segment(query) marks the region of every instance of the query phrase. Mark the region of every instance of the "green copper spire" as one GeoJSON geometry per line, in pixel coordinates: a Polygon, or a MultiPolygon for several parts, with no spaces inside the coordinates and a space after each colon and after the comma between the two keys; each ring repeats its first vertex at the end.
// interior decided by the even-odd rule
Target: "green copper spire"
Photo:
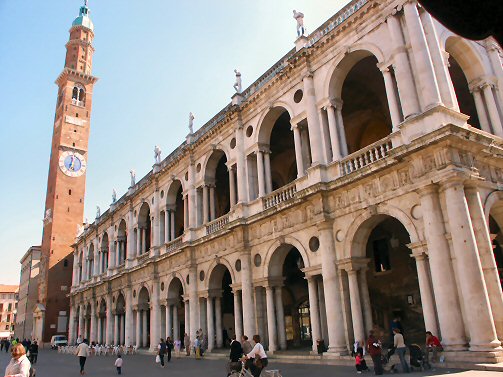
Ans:
{"type": "Polygon", "coordinates": [[[88,7],[88,0],[85,0],[84,5],[80,7],[79,16],[73,21],[72,26],[81,26],[91,29],[89,30],[94,30],[94,26],[89,16],[90,12],[89,8],[88,7]]]}

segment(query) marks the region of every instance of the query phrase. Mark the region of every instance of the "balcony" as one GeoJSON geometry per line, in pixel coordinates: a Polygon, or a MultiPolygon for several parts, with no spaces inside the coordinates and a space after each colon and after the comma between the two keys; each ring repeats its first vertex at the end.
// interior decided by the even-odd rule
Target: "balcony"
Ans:
{"type": "Polygon", "coordinates": [[[349,155],[340,161],[340,176],[344,176],[363,168],[377,161],[388,157],[393,147],[390,136],[376,142],[364,148],[349,155]]]}
{"type": "Polygon", "coordinates": [[[264,210],[274,207],[281,203],[289,200],[295,197],[297,191],[295,182],[288,185],[282,187],[278,189],[262,199],[263,205],[264,210]]]}
{"type": "Polygon", "coordinates": [[[167,243],[166,244],[165,252],[166,254],[171,253],[176,250],[179,249],[182,243],[182,236],[179,237],[167,243]]]}
{"type": "Polygon", "coordinates": [[[208,235],[216,232],[224,228],[229,222],[229,214],[220,217],[214,220],[206,225],[206,235],[208,235]]]}

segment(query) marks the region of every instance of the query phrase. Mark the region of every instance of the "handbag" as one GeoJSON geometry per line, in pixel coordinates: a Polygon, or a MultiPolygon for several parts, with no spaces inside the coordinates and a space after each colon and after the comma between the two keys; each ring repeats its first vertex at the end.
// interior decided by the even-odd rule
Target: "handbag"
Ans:
{"type": "Polygon", "coordinates": [[[156,363],[160,363],[161,361],[161,359],[159,355],[156,355],[155,361],[156,363]]]}

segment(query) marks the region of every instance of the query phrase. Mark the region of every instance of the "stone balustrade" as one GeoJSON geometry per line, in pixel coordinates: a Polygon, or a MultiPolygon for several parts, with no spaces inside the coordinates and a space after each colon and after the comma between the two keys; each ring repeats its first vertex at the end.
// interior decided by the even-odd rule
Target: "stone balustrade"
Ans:
{"type": "Polygon", "coordinates": [[[294,197],[296,193],[296,187],[295,183],[288,185],[283,187],[273,192],[266,197],[263,198],[263,206],[264,210],[273,207],[294,197]]]}
{"type": "Polygon", "coordinates": [[[390,138],[387,137],[360,150],[347,156],[347,157],[340,161],[341,177],[349,174],[388,156],[393,146],[390,138]]]}
{"type": "Polygon", "coordinates": [[[208,235],[218,231],[219,230],[225,227],[229,222],[229,215],[227,214],[225,215],[220,217],[211,222],[206,225],[206,234],[208,235]]]}

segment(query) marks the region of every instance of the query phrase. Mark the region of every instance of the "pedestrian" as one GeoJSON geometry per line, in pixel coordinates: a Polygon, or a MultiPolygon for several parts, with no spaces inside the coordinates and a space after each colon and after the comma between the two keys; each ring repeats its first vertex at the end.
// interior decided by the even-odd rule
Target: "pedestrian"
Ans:
{"type": "Polygon", "coordinates": [[[250,371],[254,377],[259,377],[263,369],[268,365],[268,361],[267,356],[263,347],[260,342],[260,335],[254,335],[253,340],[255,344],[252,350],[247,355],[246,353],[244,357],[247,361],[250,360],[253,362],[248,363],[250,371]]]}
{"type": "Polygon", "coordinates": [[[123,360],[121,356],[121,354],[118,354],[115,362],[115,366],[117,370],[117,374],[121,375],[122,370],[123,360]]]}
{"type": "Polygon", "coordinates": [[[242,346],[240,342],[236,340],[236,336],[234,335],[233,334],[232,339],[230,345],[230,353],[229,357],[230,361],[228,365],[228,376],[230,376],[233,371],[240,371],[241,367],[240,359],[243,355],[243,350],[242,346]]]}
{"type": "Polygon", "coordinates": [[[80,372],[81,375],[85,374],[85,371],[84,371],[86,360],[89,355],[89,343],[87,339],[84,339],[82,343],[78,346],[76,351],[76,355],[79,358],[80,372]]]}
{"type": "Polygon", "coordinates": [[[394,346],[398,355],[399,356],[402,370],[402,372],[406,373],[410,373],[410,369],[408,364],[406,360],[405,359],[405,354],[407,350],[407,348],[404,342],[404,338],[402,334],[401,335],[400,330],[397,326],[393,331],[394,335],[394,346]]]}
{"type": "Polygon", "coordinates": [[[30,373],[31,365],[26,355],[26,350],[22,344],[18,344],[13,346],[11,351],[12,357],[9,363],[6,368],[5,373],[5,377],[30,377],[30,373]]]}
{"type": "Polygon", "coordinates": [[[242,344],[243,353],[246,354],[250,353],[253,347],[248,339],[250,339],[245,335],[242,336],[241,346],[242,344]]]}
{"type": "Polygon", "coordinates": [[[355,366],[358,374],[361,374],[363,370],[364,371],[368,370],[368,369],[363,353],[363,349],[360,347],[355,357],[355,366]]]}
{"type": "Polygon", "coordinates": [[[7,338],[4,342],[5,351],[6,353],[9,351],[10,343],[10,342],[7,338]]]}
{"type": "Polygon", "coordinates": [[[37,341],[32,341],[34,342],[30,344],[29,351],[30,356],[29,357],[31,364],[35,364],[37,362],[38,354],[38,345],[37,341]]]}
{"type": "Polygon", "coordinates": [[[367,342],[367,349],[373,361],[375,375],[383,375],[383,369],[381,357],[382,357],[382,345],[380,340],[374,335],[374,330],[370,330],[367,342]]]}
{"type": "Polygon", "coordinates": [[[196,338],[194,342],[194,349],[195,357],[198,361],[201,357],[201,342],[198,335],[196,338]]]}
{"type": "Polygon", "coordinates": [[[186,332],[184,335],[184,345],[186,352],[186,356],[190,356],[190,346],[191,346],[190,342],[190,338],[188,334],[186,332]]]}
{"type": "Polygon", "coordinates": [[[431,333],[431,331],[427,331],[426,334],[426,363],[431,369],[429,354],[432,353],[431,363],[435,363],[438,361],[437,356],[438,356],[438,352],[442,352],[443,348],[438,338],[431,333]]]}
{"type": "Polygon", "coordinates": [[[0,351],[3,351],[4,345],[4,339],[0,339],[0,351]]]}
{"type": "Polygon", "coordinates": [[[168,337],[166,343],[167,357],[167,361],[170,362],[172,353],[172,348],[173,350],[174,346],[170,337],[168,337]]]}
{"type": "Polygon", "coordinates": [[[167,346],[163,339],[161,337],[158,347],[158,353],[157,355],[159,356],[160,360],[161,367],[164,368],[165,366],[164,360],[164,356],[166,353],[167,346]]]}
{"type": "Polygon", "coordinates": [[[175,356],[176,358],[180,358],[181,348],[181,341],[182,340],[178,339],[174,341],[175,356]]]}

